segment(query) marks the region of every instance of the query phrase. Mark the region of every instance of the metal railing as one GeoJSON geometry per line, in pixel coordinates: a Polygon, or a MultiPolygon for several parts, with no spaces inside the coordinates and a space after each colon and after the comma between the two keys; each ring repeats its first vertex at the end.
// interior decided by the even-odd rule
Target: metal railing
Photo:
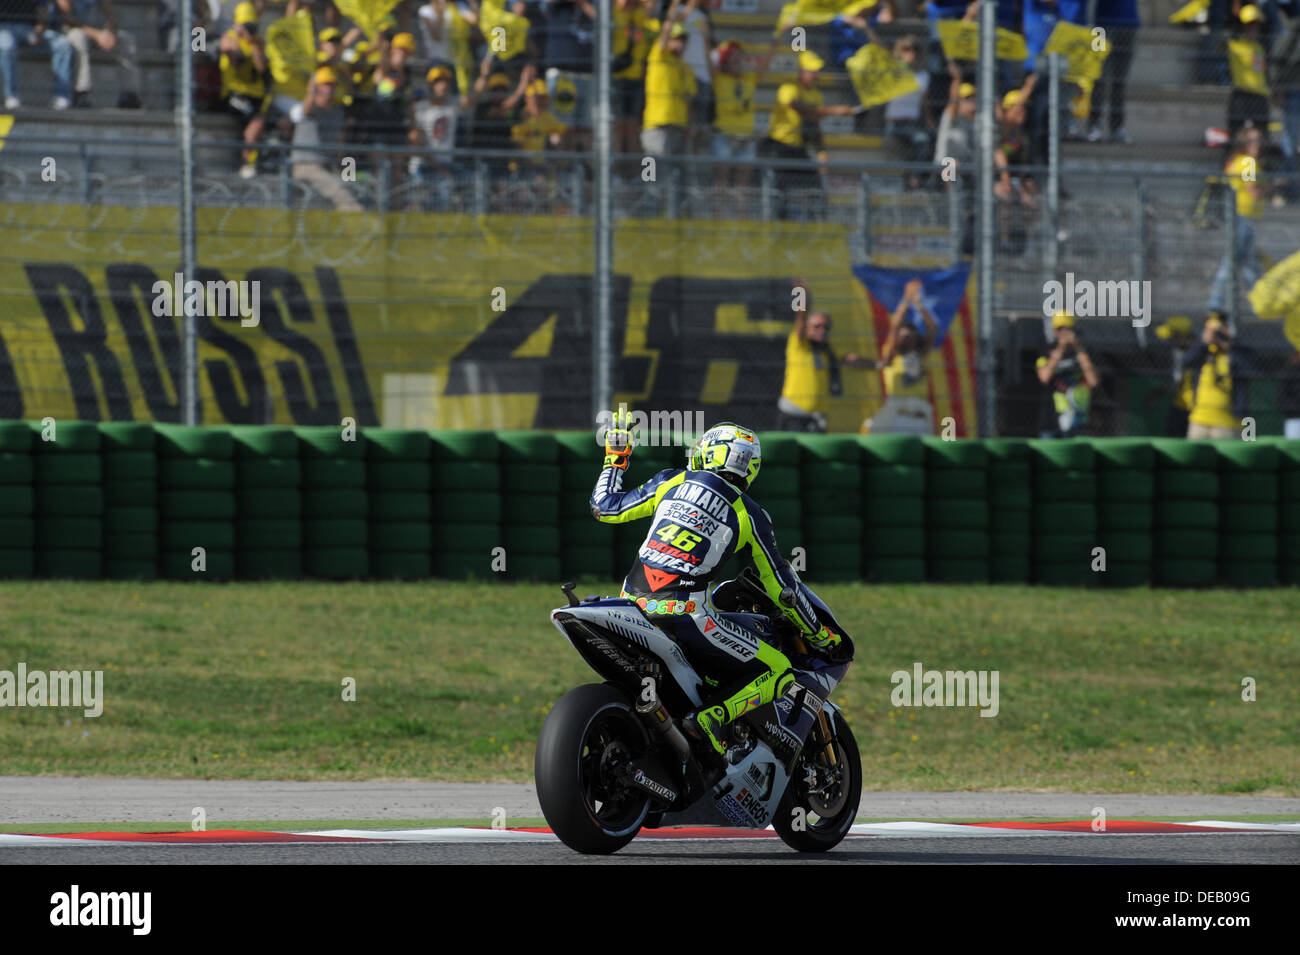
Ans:
{"type": "MultiPolygon", "coordinates": [[[[997,430],[1023,428],[1015,411],[1015,383],[1024,384],[1023,353],[1046,342],[1043,326],[1044,284],[1072,273],[1081,280],[1152,282],[1151,327],[1128,327],[1107,346],[1109,382],[1149,375],[1154,326],[1173,314],[1203,317],[1214,272],[1225,257],[1235,273],[1235,194],[1229,189],[1198,211],[1197,198],[1208,177],[1179,170],[1079,168],[1066,164],[1061,169],[1062,196],[1056,206],[998,203],[992,308],[998,387],[997,430]],[[1041,330],[1023,331],[1026,321],[1041,330]]],[[[615,220],[671,220],[689,230],[697,222],[725,237],[728,223],[771,222],[831,223],[842,228],[846,243],[845,264],[872,263],[905,270],[944,267],[970,260],[976,250],[974,184],[967,178],[948,184],[930,164],[756,160],[722,163],[704,156],[658,161],[653,182],[641,179],[642,156],[616,156],[612,201],[615,220]],[[783,188],[781,175],[790,172],[817,177],[815,187],[783,188]],[[908,177],[922,175],[921,188],[908,188],[908,177]]],[[[412,172],[410,160],[431,161],[427,150],[366,145],[346,149],[356,163],[356,182],[341,183],[367,212],[434,212],[473,219],[491,214],[533,224],[527,229],[557,229],[556,220],[588,219],[592,212],[591,158],[585,154],[470,150],[455,152],[449,173],[412,172]]],[[[11,228],[8,210],[16,203],[97,209],[177,207],[180,178],[173,145],[152,140],[84,141],[10,136],[0,152],[0,234],[11,228]],[[44,174],[43,158],[55,158],[55,175],[44,174]]],[[[261,174],[249,181],[238,176],[239,141],[196,143],[195,204],[229,211],[225,222],[236,228],[240,209],[268,209],[296,216],[302,211],[333,208],[331,200],[292,172],[290,144],[264,144],[261,174]]],[[[1257,246],[1274,262],[1300,248],[1300,210],[1268,208],[1257,224],[1257,246]]],[[[1248,314],[1244,286],[1233,283],[1228,311],[1234,317],[1248,314]]],[[[1046,182],[1046,167],[1013,167],[1012,176],[1046,182]]],[[[106,223],[100,234],[105,245],[123,242],[106,223]]],[[[176,233],[156,237],[160,248],[175,248],[176,233]]],[[[743,240],[726,252],[742,259],[748,254],[743,240]]],[[[589,228],[575,222],[566,241],[589,228]]],[[[198,258],[203,261],[203,235],[198,236],[198,258]]],[[[115,220],[115,230],[138,228],[115,220]]]]}

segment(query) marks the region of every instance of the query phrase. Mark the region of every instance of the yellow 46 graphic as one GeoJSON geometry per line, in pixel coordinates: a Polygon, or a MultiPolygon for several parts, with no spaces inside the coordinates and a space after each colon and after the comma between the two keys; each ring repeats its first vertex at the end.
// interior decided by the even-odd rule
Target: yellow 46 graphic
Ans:
{"type": "Polygon", "coordinates": [[[703,539],[701,535],[686,530],[675,524],[668,524],[653,532],[655,536],[683,551],[690,551],[703,539]]]}

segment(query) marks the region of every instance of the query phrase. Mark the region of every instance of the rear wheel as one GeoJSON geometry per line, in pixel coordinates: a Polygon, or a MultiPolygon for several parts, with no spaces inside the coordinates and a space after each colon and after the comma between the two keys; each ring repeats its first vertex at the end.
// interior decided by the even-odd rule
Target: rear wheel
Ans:
{"type": "Polygon", "coordinates": [[[860,799],[862,779],[860,758],[856,741],[846,721],[837,712],[834,716],[834,764],[827,758],[824,747],[810,741],[793,768],[793,775],[773,820],[773,827],[787,845],[801,852],[823,852],[834,848],[847,834],[856,817],[860,799]]]}
{"type": "Polygon", "coordinates": [[[607,854],[617,851],[634,838],[649,816],[650,796],[624,782],[620,770],[627,763],[645,753],[649,746],[647,734],[634,712],[632,704],[621,691],[609,685],[591,684],[575,688],[559,700],[547,717],[540,734],[535,761],[535,776],[539,802],[546,820],[558,837],[572,849],[586,854],[607,854]]]}

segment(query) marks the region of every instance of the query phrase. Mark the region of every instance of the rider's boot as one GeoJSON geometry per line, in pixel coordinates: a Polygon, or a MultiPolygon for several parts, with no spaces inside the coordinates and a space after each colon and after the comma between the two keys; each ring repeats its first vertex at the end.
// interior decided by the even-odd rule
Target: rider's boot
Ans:
{"type": "MultiPolygon", "coordinates": [[[[683,730],[689,736],[699,742],[708,742],[717,754],[725,755],[726,747],[722,740],[724,727],[743,713],[769,703],[783,695],[794,681],[793,673],[787,660],[786,665],[773,680],[773,668],[761,674],[721,700],[716,704],[687,715],[684,721],[683,730]]],[[[773,650],[771,652],[785,660],[784,656],[773,650]]]]}

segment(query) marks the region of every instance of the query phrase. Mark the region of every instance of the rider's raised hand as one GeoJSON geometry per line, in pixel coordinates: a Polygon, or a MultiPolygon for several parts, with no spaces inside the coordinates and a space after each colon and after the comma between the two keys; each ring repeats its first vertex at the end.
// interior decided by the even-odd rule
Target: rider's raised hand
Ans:
{"type": "Polygon", "coordinates": [[[605,433],[605,447],[606,453],[604,461],[605,466],[626,469],[630,455],[634,449],[637,435],[634,425],[634,414],[628,410],[624,404],[614,413],[612,423],[605,433]]]}

